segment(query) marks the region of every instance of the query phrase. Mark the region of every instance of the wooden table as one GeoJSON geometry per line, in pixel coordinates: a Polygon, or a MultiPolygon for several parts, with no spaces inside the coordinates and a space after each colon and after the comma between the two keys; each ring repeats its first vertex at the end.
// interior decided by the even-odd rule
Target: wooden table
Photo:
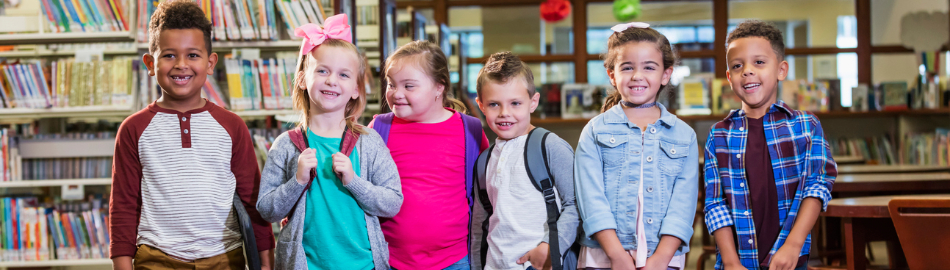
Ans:
{"type": "Polygon", "coordinates": [[[838,176],[848,174],[868,174],[875,173],[873,174],[886,173],[910,173],[933,172],[950,172],[950,166],[942,165],[869,165],[862,164],[858,165],[844,165],[838,166],[838,176]]]}
{"type": "Polygon", "coordinates": [[[891,199],[898,198],[941,198],[950,197],[950,194],[935,194],[933,195],[906,195],[862,197],[834,199],[829,202],[827,209],[822,215],[828,217],[839,217],[843,219],[843,227],[845,238],[845,250],[847,258],[847,265],[849,270],[860,270],[867,269],[867,259],[865,255],[865,247],[869,241],[887,241],[890,269],[906,267],[906,262],[894,227],[888,211],[888,204],[891,199]]]}
{"type": "Polygon", "coordinates": [[[940,190],[945,191],[950,190],[950,173],[946,172],[926,172],[922,173],[894,173],[872,174],[851,174],[841,175],[836,178],[832,191],[837,193],[844,192],[880,192],[917,191],[940,190]]]}
{"type": "Polygon", "coordinates": [[[864,157],[860,156],[833,156],[834,161],[839,165],[850,164],[863,164],[865,161],[864,157]]]}

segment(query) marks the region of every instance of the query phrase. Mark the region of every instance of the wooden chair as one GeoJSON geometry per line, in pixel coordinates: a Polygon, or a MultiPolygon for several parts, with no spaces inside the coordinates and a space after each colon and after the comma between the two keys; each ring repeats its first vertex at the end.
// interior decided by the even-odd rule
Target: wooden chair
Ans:
{"type": "Polygon", "coordinates": [[[950,232],[947,228],[947,224],[950,224],[950,198],[902,199],[896,198],[889,202],[888,209],[910,269],[943,269],[950,265],[950,245],[946,244],[950,241],[950,232]]]}

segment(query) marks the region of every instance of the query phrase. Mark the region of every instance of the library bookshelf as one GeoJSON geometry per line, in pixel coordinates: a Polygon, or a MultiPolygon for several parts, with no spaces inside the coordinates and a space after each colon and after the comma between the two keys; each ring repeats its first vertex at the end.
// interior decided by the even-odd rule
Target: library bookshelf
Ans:
{"type": "Polygon", "coordinates": [[[43,267],[56,267],[79,266],[97,266],[112,265],[112,259],[70,259],[68,260],[57,260],[35,261],[8,261],[0,262],[0,269],[11,268],[43,267]]]}

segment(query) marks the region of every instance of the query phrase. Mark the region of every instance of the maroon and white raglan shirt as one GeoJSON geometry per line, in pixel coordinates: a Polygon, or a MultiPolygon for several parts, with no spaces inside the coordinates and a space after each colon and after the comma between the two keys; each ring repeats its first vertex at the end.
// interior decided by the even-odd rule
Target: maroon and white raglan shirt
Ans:
{"type": "Polygon", "coordinates": [[[175,258],[189,261],[219,255],[238,248],[242,245],[240,230],[233,207],[233,195],[237,191],[253,223],[258,250],[271,250],[274,246],[274,236],[269,223],[262,219],[255,207],[260,183],[260,174],[249,132],[243,120],[235,114],[206,101],[206,105],[201,108],[185,112],[161,108],[155,103],[125,119],[118,130],[113,161],[113,179],[110,212],[111,257],[134,256],[137,246],[143,244],[156,248],[175,258]]]}

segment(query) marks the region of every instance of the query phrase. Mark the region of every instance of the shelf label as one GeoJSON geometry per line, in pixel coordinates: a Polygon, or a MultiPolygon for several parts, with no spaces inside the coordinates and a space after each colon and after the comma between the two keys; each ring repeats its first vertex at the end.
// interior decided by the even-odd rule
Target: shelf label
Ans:
{"type": "Polygon", "coordinates": [[[100,61],[104,60],[104,55],[103,57],[104,52],[102,48],[96,49],[92,49],[86,48],[88,49],[77,49],[75,52],[75,63],[86,63],[96,61],[100,61]]]}
{"type": "Polygon", "coordinates": [[[64,200],[82,200],[84,193],[84,185],[78,184],[80,185],[62,185],[61,192],[62,192],[61,197],[64,200]]]}

